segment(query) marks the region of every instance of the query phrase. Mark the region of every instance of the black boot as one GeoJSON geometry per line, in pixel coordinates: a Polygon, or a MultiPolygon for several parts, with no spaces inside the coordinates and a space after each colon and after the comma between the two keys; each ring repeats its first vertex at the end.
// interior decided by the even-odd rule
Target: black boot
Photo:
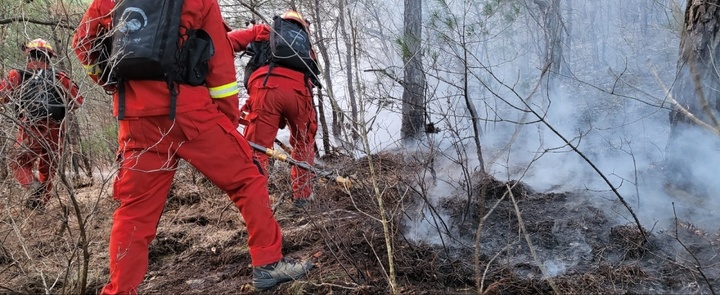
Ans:
{"type": "Polygon", "coordinates": [[[40,199],[35,197],[30,197],[32,198],[27,199],[25,203],[25,205],[27,208],[35,210],[36,209],[40,210],[44,209],[44,205],[46,205],[40,199]]]}
{"type": "Polygon", "coordinates": [[[31,197],[30,197],[26,200],[25,205],[27,208],[35,210],[36,209],[40,210],[44,209],[45,203],[44,197],[46,190],[44,185],[39,185],[41,186],[33,186],[35,187],[32,193],[31,197]]]}

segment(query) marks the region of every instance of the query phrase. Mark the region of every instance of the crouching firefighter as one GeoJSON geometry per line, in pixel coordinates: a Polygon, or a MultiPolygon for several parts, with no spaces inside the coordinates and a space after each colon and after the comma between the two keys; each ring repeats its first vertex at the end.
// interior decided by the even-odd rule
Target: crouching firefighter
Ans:
{"type": "Polygon", "coordinates": [[[103,294],[135,294],[147,271],[149,245],[156,235],[156,230],[179,160],[184,159],[225,192],[235,204],[245,220],[248,233],[248,244],[253,266],[253,285],[259,289],[271,288],[281,282],[301,278],[313,265],[309,262],[292,261],[283,257],[281,231],[271,212],[266,181],[257,163],[253,161],[251,148],[238,131],[239,107],[238,90],[231,46],[226,36],[227,31],[216,0],[122,0],[93,0],[75,32],[73,41],[75,53],[91,78],[113,94],[114,114],[119,119],[118,142],[119,170],[113,184],[113,197],[120,203],[114,214],[109,243],[110,279],[102,290],[103,294]]]}
{"type": "Polygon", "coordinates": [[[31,197],[26,200],[25,205],[31,209],[43,208],[50,199],[53,186],[53,179],[57,169],[62,150],[66,127],[64,121],[67,112],[77,109],[83,102],[83,97],[79,95],[79,90],[66,73],[53,69],[50,62],[56,55],[51,45],[43,39],[36,39],[24,44],[21,48],[27,56],[27,63],[24,69],[14,69],[9,71],[5,80],[0,81],[0,101],[12,105],[12,110],[20,124],[14,153],[10,165],[17,182],[31,192],[31,197]],[[38,172],[36,177],[33,171],[36,167],[38,172]]]}
{"type": "MultiPolygon", "coordinates": [[[[289,10],[282,15],[273,17],[273,27],[263,24],[258,24],[248,28],[231,31],[228,35],[235,52],[243,51],[251,56],[245,70],[244,84],[250,96],[242,109],[248,113],[243,119],[243,123],[247,125],[244,132],[246,139],[267,148],[272,147],[278,130],[288,126],[291,134],[292,158],[310,165],[314,165],[315,145],[315,137],[317,129],[316,113],[313,104],[312,89],[321,86],[317,79],[318,69],[315,56],[309,37],[308,22],[296,11],[289,10]]],[[[297,207],[302,207],[312,199],[313,192],[311,183],[312,173],[294,166],[291,169],[291,176],[294,202],[297,207]]],[[[255,153],[265,169],[268,163],[268,156],[260,151],[255,153]]]]}

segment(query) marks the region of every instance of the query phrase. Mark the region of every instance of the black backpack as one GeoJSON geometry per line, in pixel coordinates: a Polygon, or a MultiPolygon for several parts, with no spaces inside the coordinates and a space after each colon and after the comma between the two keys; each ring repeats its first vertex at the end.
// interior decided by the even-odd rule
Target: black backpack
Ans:
{"type": "Polygon", "coordinates": [[[269,42],[265,41],[257,41],[249,43],[242,55],[246,55],[251,56],[245,67],[243,80],[243,84],[247,90],[248,86],[249,78],[252,73],[262,66],[269,64],[271,55],[270,52],[269,42]]]}
{"type": "Polygon", "coordinates": [[[167,74],[175,71],[176,62],[175,57],[178,48],[180,24],[180,18],[182,10],[183,0],[157,0],[153,1],[141,0],[119,0],[115,5],[115,9],[112,16],[112,45],[109,62],[116,78],[127,80],[167,80],[167,74]]]}
{"type": "Polygon", "coordinates": [[[171,107],[170,118],[174,119],[178,89],[176,83],[196,86],[203,85],[209,70],[208,63],[214,52],[213,41],[204,30],[181,28],[180,24],[183,4],[183,0],[117,0],[113,14],[113,27],[106,67],[112,68],[112,76],[107,79],[118,82],[119,101],[118,110],[118,119],[124,119],[124,80],[155,80],[167,82],[170,93],[171,107]]]}
{"type": "Polygon", "coordinates": [[[290,20],[286,20],[276,15],[273,19],[273,29],[270,34],[269,42],[272,55],[272,61],[281,66],[301,72],[310,72],[318,70],[315,62],[311,47],[310,37],[304,25],[290,20]]]}
{"type": "Polygon", "coordinates": [[[319,73],[319,71],[312,48],[309,34],[303,25],[291,20],[286,20],[278,16],[274,16],[272,30],[270,33],[269,41],[253,42],[247,46],[245,53],[251,57],[246,66],[245,71],[244,82],[246,89],[249,76],[260,67],[269,64],[268,77],[274,66],[279,66],[291,69],[305,74],[315,86],[322,87],[316,78],[319,73]]]}
{"type": "Polygon", "coordinates": [[[14,101],[14,110],[19,118],[29,120],[39,120],[51,118],[57,121],[61,121],[65,118],[66,110],[65,103],[63,100],[63,91],[54,71],[46,69],[41,69],[36,71],[18,70],[21,76],[21,82],[17,97],[14,101]]]}

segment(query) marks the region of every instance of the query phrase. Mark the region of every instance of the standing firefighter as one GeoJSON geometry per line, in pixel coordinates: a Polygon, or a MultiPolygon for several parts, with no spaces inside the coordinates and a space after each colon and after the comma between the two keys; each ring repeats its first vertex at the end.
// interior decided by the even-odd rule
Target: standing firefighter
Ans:
{"type": "MultiPolygon", "coordinates": [[[[245,72],[245,86],[250,96],[242,109],[248,113],[244,118],[246,125],[245,138],[264,147],[272,147],[278,130],[288,126],[291,133],[292,158],[313,165],[315,150],[315,136],[317,129],[316,115],[312,98],[312,88],[320,85],[316,79],[318,72],[315,56],[309,38],[308,22],[297,12],[291,10],[274,18],[272,27],[261,23],[245,29],[234,30],[228,34],[234,50],[247,52],[251,57],[245,72]]],[[[298,207],[303,207],[313,196],[311,183],[312,173],[292,166],[291,173],[294,203],[298,207]]],[[[269,157],[260,151],[255,153],[266,169],[269,157]]]]}
{"type": "Polygon", "coordinates": [[[17,182],[27,189],[31,191],[32,196],[26,200],[26,206],[30,208],[43,208],[50,198],[53,186],[52,182],[62,150],[63,142],[66,128],[63,120],[67,112],[76,109],[83,103],[83,99],[78,93],[78,88],[64,72],[54,70],[50,64],[51,58],[55,57],[55,53],[51,45],[43,39],[35,39],[22,46],[22,50],[27,54],[27,66],[23,69],[15,69],[10,71],[5,80],[0,81],[0,97],[3,103],[10,103],[20,123],[16,145],[16,152],[10,164],[17,182]],[[35,177],[33,170],[37,164],[38,177],[35,177]]]}
{"type": "Polygon", "coordinates": [[[94,0],[85,14],[74,36],[75,52],[91,78],[110,91],[117,90],[113,95],[114,113],[119,119],[118,141],[120,166],[113,187],[113,197],[121,203],[115,212],[109,241],[110,281],[102,290],[103,294],[136,293],[147,271],[149,245],[156,235],[156,230],[179,160],[184,159],[226,193],[239,209],[246,223],[249,249],[253,267],[253,283],[256,288],[265,289],[303,276],[313,265],[308,262],[296,262],[282,257],[282,233],[271,212],[265,178],[252,158],[252,152],[247,142],[238,132],[239,109],[232,49],[226,37],[227,31],[216,0],[122,0],[94,0]],[[111,48],[103,51],[96,44],[105,44],[111,48]],[[100,58],[109,50],[108,61],[100,58]],[[102,41],[107,35],[111,42],[102,41]]]}

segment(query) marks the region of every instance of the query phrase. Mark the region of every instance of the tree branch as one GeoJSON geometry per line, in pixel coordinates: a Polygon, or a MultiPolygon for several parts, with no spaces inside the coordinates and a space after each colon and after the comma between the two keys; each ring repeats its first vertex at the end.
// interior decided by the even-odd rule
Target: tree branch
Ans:
{"type": "Polygon", "coordinates": [[[36,24],[41,25],[60,27],[72,30],[74,30],[75,26],[70,25],[62,21],[44,21],[35,19],[31,19],[27,18],[20,16],[22,17],[14,17],[10,18],[0,19],[0,25],[9,24],[15,22],[24,22],[36,24]]]}
{"type": "Polygon", "coordinates": [[[401,86],[404,86],[404,81],[402,80],[394,74],[387,71],[387,69],[366,69],[368,70],[364,70],[364,72],[378,72],[388,77],[396,82],[401,86]]]}

